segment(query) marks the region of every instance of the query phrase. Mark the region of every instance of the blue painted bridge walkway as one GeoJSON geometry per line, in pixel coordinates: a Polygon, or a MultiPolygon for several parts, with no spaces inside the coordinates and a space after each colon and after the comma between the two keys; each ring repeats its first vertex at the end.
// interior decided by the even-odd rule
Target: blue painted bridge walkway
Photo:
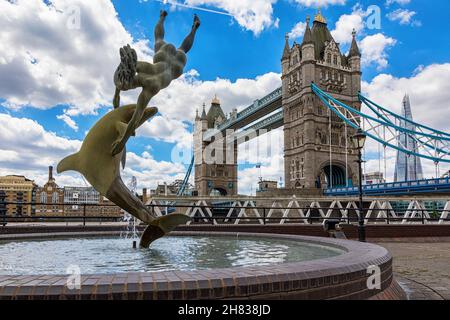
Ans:
{"type": "MultiPolygon", "coordinates": [[[[448,176],[447,178],[433,179],[404,182],[387,183],[368,185],[363,185],[363,191],[364,195],[380,196],[391,195],[401,196],[405,195],[425,194],[429,193],[438,194],[450,194],[450,179],[448,176]]],[[[339,187],[327,189],[323,192],[327,196],[351,196],[358,195],[359,193],[358,187],[339,187]]]]}

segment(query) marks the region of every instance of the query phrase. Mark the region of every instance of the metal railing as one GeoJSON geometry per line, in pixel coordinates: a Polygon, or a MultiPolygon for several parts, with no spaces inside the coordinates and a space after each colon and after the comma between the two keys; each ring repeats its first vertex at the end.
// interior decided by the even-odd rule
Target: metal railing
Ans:
{"type": "MultiPolygon", "coordinates": [[[[207,141],[209,140],[219,132],[221,132],[242,121],[246,119],[258,111],[263,109],[278,100],[282,101],[281,100],[282,92],[282,87],[276,89],[264,97],[253,102],[254,103],[237,114],[236,118],[232,118],[228,119],[217,127],[216,129],[209,132],[205,133],[204,140],[207,141]]],[[[281,102],[278,107],[280,108],[282,107],[281,102]]]]}
{"type": "Polygon", "coordinates": [[[103,214],[99,214],[102,208],[115,208],[120,209],[114,204],[84,203],[40,203],[18,202],[0,202],[0,226],[4,226],[9,223],[61,222],[82,222],[83,226],[86,226],[87,222],[97,222],[101,223],[106,222],[120,222],[123,218],[123,213],[112,214],[107,212],[103,214]],[[21,213],[9,214],[7,208],[13,205],[16,209],[19,208],[21,213]],[[41,207],[43,212],[36,212],[36,207],[41,207]],[[67,214],[60,214],[62,208],[62,212],[67,212],[67,214]],[[31,210],[31,214],[26,213],[31,210]],[[77,207],[76,209],[72,208],[75,206],[77,207]]]}
{"type": "MultiPolygon", "coordinates": [[[[203,213],[191,215],[191,223],[234,224],[238,221],[254,222],[259,225],[278,224],[283,220],[289,223],[299,223],[312,225],[321,223],[325,220],[332,218],[347,224],[358,223],[359,209],[355,208],[340,209],[333,207],[285,206],[270,207],[260,206],[249,207],[245,206],[215,205],[186,205],[170,204],[152,204],[147,206],[156,216],[174,211],[188,215],[196,210],[203,213]],[[293,212],[303,212],[308,214],[301,216],[273,216],[273,210],[280,211],[289,210],[293,212]],[[255,216],[241,215],[243,211],[251,214],[252,210],[255,216]],[[331,212],[328,216],[323,216],[319,212],[331,212]],[[211,215],[203,214],[209,210],[211,215]],[[346,212],[344,217],[341,212],[346,212]]],[[[0,206],[0,226],[5,226],[10,223],[80,222],[84,226],[89,222],[118,222],[123,221],[123,215],[98,215],[98,213],[89,211],[89,207],[93,208],[104,207],[117,207],[113,204],[76,204],[82,208],[78,215],[68,214],[62,215],[50,213],[46,215],[11,215],[5,214],[5,208],[10,205],[31,206],[42,206],[61,207],[72,206],[72,204],[46,204],[2,202],[0,206]]],[[[382,222],[388,225],[396,223],[418,223],[422,224],[450,222],[450,210],[429,210],[425,209],[395,210],[395,215],[389,214],[393,209],[377,209],[363,208],[366,223],[378,223],[382,222]],[[385,213],[384,217],[366,217],[365,213],[369,210],[373,213],[385,213]],[[406,215],[412,211],[416,212],[414,218],[406,215]],[[447,214],[448,218],[442,218],[443,214],[447,214]]]]}
{"type": "MultiPolygon", "coordinates": [[[[328,207],[285,207],[281,206],[277,207],[259,207],[237,206],[203,205],[185,205],[155,204],[147,206],[155,212],[155,208],[161,208],[164,212],[164,208],[193,209],[199,209],[204,212],[207,208],[212,211],[222,210],[227,212],[234,211],[233,215],[215,214],[208,216],[192,216],[193,223],[199,223],[206,220],[210,223],[221,221],[226,224],[236,220],[263,221],[264,225],[273,222],[279,223],[280,220],[287,220],[291,223],[307,221],[309,225],[321,223],[331,218],[336,219],[349,224],[358,222],[359,213],[359,209],[340,209],[328,207]],[[300,210],[311,213],[315,216],[295,217],[269,217],[268,213],[274,210],[292,210],[290,211],[300,210]],[[337,212],[342,210],[347,211],[347,217],[335,217],[337,216],[326,217],[320,216],[319,212],[331,210],[337,212]],[[244,210],[251,211],[256,209],[261,215],[252,217],[247,216],[243,217],[238,215],[238,211],[244,210]]],[[[384,222],[389,225],[396,222],[419,223],[424,224],[442,222],[450,222],[450,217],[442,219],[441,216],[446,213],[450,215],[450,210],[433,210],[434,217],[427,217],[431,210],[423,209],[415,209],[411,210],[396,210],[396,218],[386,213],[386,217],[380,218],[368,217],[364,219],[367,223],[373,223],[384,222]],[[405,217],[406,213],[413,211],[420,217],[405,217]]],[[[375,209],[363,208],[363,214],[369,210],[373,212],[383,212],[394,211],[390,209],[375,209]]]]}

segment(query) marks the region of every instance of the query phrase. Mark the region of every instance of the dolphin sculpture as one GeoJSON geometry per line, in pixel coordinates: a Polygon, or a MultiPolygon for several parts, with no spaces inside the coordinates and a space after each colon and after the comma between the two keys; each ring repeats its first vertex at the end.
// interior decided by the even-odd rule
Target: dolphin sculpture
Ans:
{"type": "MultiPolygon", "coordinates": [[[[57,172],[62,173],[69,170],[81,173],[86,179],[98,192],[123,209],[148,225],[141,238],[140,243],[140,248],[148,248],[152,242],[162,237],[173,230],[180,224],[184,224],[190,220],[188,216],[181,214],[172,214],[157,218],[154,213],[142,203],[140,199],[130,192],[121,179],[120,170],[121,163],[125,166],[126,156],[126,149],[112,157],[111,146],[122,138],[136,109],[136,105],[128,105],[113,110],[100,119],[88,133],[79,152],[64,159],[57,165],[57,172]]],[[[158,112],[158,108],[146,108],[142,118],[137,127],[141,126],[158,112]]]]}

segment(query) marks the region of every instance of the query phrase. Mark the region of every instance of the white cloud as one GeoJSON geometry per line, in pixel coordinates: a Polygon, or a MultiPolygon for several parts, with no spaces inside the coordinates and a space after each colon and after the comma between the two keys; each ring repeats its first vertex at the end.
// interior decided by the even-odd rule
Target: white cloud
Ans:
{"type": "Polygon", "coordinates": [[[359,43],[362,55],[362,61],[363,65],[367,66],[372,64],[376,65],[378,70],[382,70],[388,66],[388,56],[386,50],[395,45],[397,41],[395,39],[386,36],[381,33],[377,33],[366,37],[359,43]]]}
{"type": "Polygon", "coordinates": [[[261,169],[254,167],[241,170],[238,172],[239,180],[238,193],[241,195],[255,195],[256,190],[258,185],[260,174],[264,180],[276,181],[280,182],[280,177],[284,182],[284,159],[282,155],[277,155],[273,157],[273,163],[266,165],[262,165],[261,169]]]}
{"type": "Polygon", "coordinates": [[[238,162],[241,167],[238,173],[239,183],[239,194],[254,194],[259,180],[260,175],[265,180],[272,180],[279,181],[280,177],[284,180],[284,134],[283,127],[269,132],[240,145],[238,151],[238,162]],[[261,169],[255,167],[257,164],[261,164],[261,169]]]}
{"type": "Polygon", "coordinates": [[[216,94],[221,101],[221,105],[225,113],[231,112],[233,108],[241,109],[252,104],[254,100],[262,97],[281,86],[281,75],[273,72],[259,76],[254,79],[238,79],[233,82],[227,79],[218,78],[213,81],[203,81],[199,80],[199,74],[195,70],[191,70],[178,79],[172,82],[171,86],[158,94],[152,101],[153,105],[159,108],[159,112],[168,119],[183,121],[194,121],[196,108],[201,112],[201,107],[203,103],[207,104],[207,112],[212,99],[216,94]]]}
{"type": "Polygon", "coordinates": [[[64,115],[58,115],[57,118],[58,119],[63,121],[71,128],[76,131],[78,131],[78,126],[74,120],[66,114],[62,114],[64,115]]]}
{"type": "Polygon", "coordinates": [[[239,194],[254,194],[260,177],[264,180],[268,180],[279,181],[281,177],[284,181],[284,153],[283,149],[284,145],[284,140],[283,129],[279,128],[252,140],[239,146],[238,153],[238,163],[241,165],[246,165],[244,169],[240,169],[238,173],[239,183],[239,194]],[[257,164],[261,164],[261,169],[255,167],[257,164]]]}
{"type": "Polygon", "coordinates": [[[420,26],[421,22],[413,19],[415,15],[416,16],[417,12],[406,9],[398,9],[394,11],[387,14],[388,19],[392,21],[397,21],[402,25],[407,25],[420,26]]]}
{"type": "MultiPolygon", "coordinates": [[[[0,74],[0,97],[6,99],[5,105],[14,108],[31,105],[41,109],[47,109],[59,104],[69,104],[67,115],[91,114],[104,105],[110,105],[114,91],[113,74],[119,62],[119,47],[129,43],[137,50],[141,59],[150,59],[152,54],[147,41],[135,41],[125,29],[119,20],[114,7],[109,0],[86,1],[82,0],[55,0],[48,4],[43,1],[16,0],[18,1],[0,1],[0,74]],[[79,29],[69,28],[75,11],[79,11],[79,29]]],[[[68,120],[65,116],[62,120],[68,120]]]]}
{"type": "Polygon", "coordinates": [[[449,114],[450,88],[450,63],[444,64],[435,64],[424,67],[416,74],[411,77],[398,78],[389,74],[381,74],[377,76],[369,83],[363,81],[363,91],[373,100],[378,102],[382,105],[397,113],[401,112],[401,102],[406,92],[410,95],[414,118],[417,122],[425,124],[437,129],[446,131],[450,131],[450,123],[447,118],[449,114]]]}
{"type": "Polygon", "coordinates": [[[293,28],[289,34],[289,37],[292,39],[297,39],[303,36],[306,29],[306,22],[298,22],[293,28]]]}
{"type": "Polygon", "coordinates": [[[347,45],[351,43],[353,30],[356,30],[358,36],[364,35],[361,41],[357,41],[362,54],[362,60],[363,68],[374,64],[378,70],[382,70],[388,66],[388,55],[387,50],[391,47],[395,45],[397,41],[393,38],[386,36],[381,33],[371,35],[367,35],[366,30],[366,25],[365,20],[369,13],[369,11],[363,9],[363,8],[358,2],[352,9],[352,13],[341,15],[336,23],[335,28],[331,33],[336,42],[340,43],[342,45],[347,45]]]}
{"type": "Polygon", "coordinates": [[[161,116],[157,116],[146,122],[137,132],[138,136],[149,138],[169,143],[176,143],[178,146],[188,148],[192,145],[192,134],[189,129],[187,124],[181,121],[168,118],[161,116]]]}
{"type": "Polygon", "coordinates": [[[247,30],[252,31],[255,35],[259,35],[263,31],[273,26],[277,28],[278,20],[273,18],[273,5],[279,0],[260,0],[256,1],[252,0],[185,0],[185,4],[196,6],[203,6],[201,5],[213,6],[224,10],[234,16],[239,25],[247,30]]]}
{"type": "Polygon", "coordinates": [[[158,185],[156,184],[165,182],[169,183],[177,179],[183,179],[185,175],[186,169],[184,165],[174,163],[166,161],[157,161],[147,152],[143,152],[140,156],[129,152],[127,155],[127,166],[123,173],[122,177],[124,181],[129,181],[133,175],[138,179],[138,188],[141,189],[145,187],[148,188],[154,188],[158,185]]]}
{"type": "MultiPolygon", "coordinates": [[[[50,165],[56,166],[59,160],[72,153],[76,152],[81,146],[81,141],[60,137],[54,133],[47,131],[36,121],[24,118],[18,118],[5,114],[0,114],[0,175],[12,174],[27,175],[30,179],[35,179],[40,183],[46,182],[47,172],[47,167],[50,165]]],[[[69,175],[65,175],[65,181],[76,181],[81,184],[82,181],[69,175]]]]}
{"type": "Polygon", "coordinates": [[[348,15],[346,14],[342,15],[336,23],[335,29],[331,31],[331,33],[336,42],[342,44],[349,44],[352,40],[352,33],[354,29],[358,33],[364,29],[364,16],[360,11],[356,11],[348,15]]]}

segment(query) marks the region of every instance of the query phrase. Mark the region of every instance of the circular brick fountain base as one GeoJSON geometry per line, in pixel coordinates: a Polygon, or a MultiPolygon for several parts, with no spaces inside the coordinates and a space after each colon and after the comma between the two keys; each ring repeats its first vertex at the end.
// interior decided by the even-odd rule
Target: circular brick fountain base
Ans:
{"type": "MultiPolygon", "coordinates": [[[[335,257],[312,261],[265,266],[246,267],[192,271],[175,271],[148,273],[132,273],[105,275],[81,275],[81,288],[72,290],[67,287],[67,276],[0,276],[0,299],[134,299],[159,300],[228,299],[395,299],[406,299],[405,294],[393,277],[392,258],[387,250],[376,245],[335,239],[273,234],[239,234],[239,236],[290,240],[317,244],[342,249],[344,253],[335,257]]],[[[202,233],[203,236],[236,236],[236,233],[202,233]]],[[[194,232],[176,232],[173,236],[194,236],[199,234],[194,232]]]]}

